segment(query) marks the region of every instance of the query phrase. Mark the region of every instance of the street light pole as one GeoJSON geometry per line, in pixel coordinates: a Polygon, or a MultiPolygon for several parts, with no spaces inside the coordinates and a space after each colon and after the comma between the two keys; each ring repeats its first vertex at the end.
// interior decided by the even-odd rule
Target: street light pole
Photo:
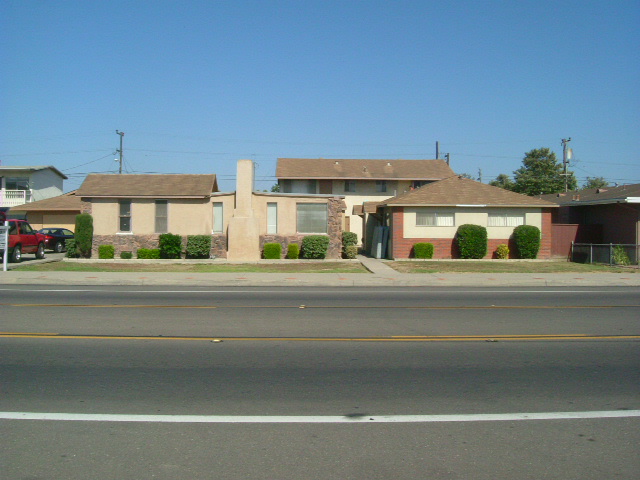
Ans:
{"type": "Polygon", "coordinates": [[[116,135],[117,133],[120,137],[120,147],[117,151],[119,154],[119,174],[122,174],[123,156],[123,140],[124,132],[119,132],[121,131],[116,130],[116,135]]]}

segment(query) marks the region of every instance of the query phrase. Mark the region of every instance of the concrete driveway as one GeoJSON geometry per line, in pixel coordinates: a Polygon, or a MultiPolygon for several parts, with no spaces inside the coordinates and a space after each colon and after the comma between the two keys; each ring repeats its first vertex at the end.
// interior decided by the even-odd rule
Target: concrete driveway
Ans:
{"type": "MultiPolygon", "coordinates": [[[[7,270],[11,270],[16,267],[23,265],[30,265],[53,262],[61,261],[66,254],[66,252],[60,253],[49,252],[47,251],[44,259],[36,259],[35,254],[23,254],[21,263],[15,263],[7,262],[7,270]]],[[[0,272],[2,269],[1,265],[2,259],[0,256],[0,272]]]]}

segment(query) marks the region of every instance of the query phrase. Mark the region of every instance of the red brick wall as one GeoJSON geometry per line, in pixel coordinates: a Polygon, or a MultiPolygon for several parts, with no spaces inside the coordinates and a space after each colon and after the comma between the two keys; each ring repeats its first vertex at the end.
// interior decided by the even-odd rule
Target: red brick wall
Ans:
{"type": "MultiPolygon", "coordinates": [[[[392,240],[392,256],[394,259],[409,258],[414,258],[413,245],[422,242],[434,244],[434,259],[444,259],[459,258],[459,252],[453,238],[448,239],[440,238],[404,238],[403,225],[403,209],[395,206],[392,213],[393,217],[392,229],[393,233],[392,240]]],[[[542,211],[541,247],[537,258],[542,259],[547,259],[551,257],[551,209],[542,211]]],[[[488,245],[487,254],[484,258],[488,259],[495,258],[495,251],[500,244],[508,244],[510,252],[509,258],[517,258],[517,251],[512,239],[488,239],[488,245]]]]}

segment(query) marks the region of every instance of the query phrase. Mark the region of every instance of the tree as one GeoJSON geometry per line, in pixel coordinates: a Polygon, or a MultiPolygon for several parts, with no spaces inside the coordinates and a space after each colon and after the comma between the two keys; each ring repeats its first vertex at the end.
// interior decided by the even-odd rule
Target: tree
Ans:
{"type": "Polygon", "coordinates": [[[588,189],[608,187],[609,183],[606,181],[604,177],[587,177],[587,181],[584,183],[583,187],[584,189],[588,189]]]}
{"type": "Polygon", "coordinates": [[[507,190],[513,190],[514,186],[514,182],[512,180],[508,175],[504,174],[499,174],[495,179],[489,182],[489,185],[495,186],[507,190]]]}
{"type": "Polygon", "coordinates": [[[277,183],[272,186],[270,191],[273,192],[280,192],[280,185],[277,183]]]}
{"type": "MultiPolygon", "coordinates": [[[[522,163],[524,164],[518,170],[514,171],[514,184],[513,191],[531,196],[543,194],[557,193],[565,191],[565,178],[563,174],[563,166],[556,159],[555,153],[548,148],[541,148],[539,149],[534,149],[526,153],[522,163]]],[[[568,190],[573,190],[577,188],[577,182],[573,172],[568,171],[566,180],[568,190]]]]}
{"type": "Polygon", "coordinates": [[[467,173],[462,173],[457,176],[468,179],[475,180],[473,176],[471,174],[467,173]]]}

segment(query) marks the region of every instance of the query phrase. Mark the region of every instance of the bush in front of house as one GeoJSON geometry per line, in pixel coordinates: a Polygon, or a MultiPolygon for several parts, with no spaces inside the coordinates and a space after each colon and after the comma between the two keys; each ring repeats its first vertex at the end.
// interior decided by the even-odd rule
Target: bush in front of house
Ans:
{"type": "Polygon", "coordinates": [[[90,258],[91,256],[93,232],[93,217],[89,214],[80,214],[76,216],[75,231],[74,240],[75,238],[75,248],[76,256],[84,258],[90,258]]]}
{"type": "Polygon", "coordinates": [[[98,248],[98,255],[99,259],[113,259],[115,254],[115,249],[113,245],[100,245],[98,248]]]}
{"type": "Polygon", "coordinates": [[[181,236],[176,234],[167,233],[165,234],[161,234],[159,238],[159,242],[160,258],[167,259],[177,259],[181,258],[182,248],[182,240],[181,236]]]}
{"type": "Polygon", "coordinates": [[[357,252],[357,234],[353,232],[346,231],[342,233],[342,254],[344,258],[356,258],[357,252]],[[355,254],[353,253],[354,249],[348,247],[356,247],[355,254]]]}
{"type": "Polygon", "coordinates": [[[486,227],[470,224],[464,224],[459,227],[456,234],[456,240],[461,258],[466,259],[483,259],[487,253],[488,247],[488,237],[486,227]]]}
{"type": "Polygon", "coordinates": [[[155,249],[139,248],[137,251],[137,258],[140,259],[160,259],[161,257],[161,250],[159,249],[155,249]]]}
{"type": "Polygon", "coordinates": [[[69,258],[78,258],[78,255],[76,251],[76,244],[75,239],[67,239],[65,243],[66,253],[66,257],[69,258]]]}
{"type": "Polygon", "coordinates": [[[132,259],[133,254],[132,253],[131,251],[123,251],[122,253],[121,251],[120,258],[123,259],[132,259]]]}
{"type": "Polygon", "coordinates": [[[210,257],[211,245],[211,235],[187,235],[186,258],[194,258],[207,259],[210,257]]]}
{"type": "Polygon", "coordinates": [[[308,259],[322,259],[326,258],[329,244],[329,237],[322,235],[310,235],[303,238],[301,252],[303,258],[308,259]]]}
{"type": "Polygon", "coordinates": [[[263,250],[263,259],[280,259],[282,251],[282,245],[279,243],[265,243],[263,250]]]}
{"type": "Polygon", "coordinates": [[[501,244],[497,246],[495,253],[496,258],[499,259],[508,259],[510,251],[508,245],[504,244],[501,244]]]}
{"type": "Polygon", "coordinates": [[[344,258],[349,259],[354,259],[356,258],[358,253],[358,249],[357,245],[349,245],[345,247],[344,246],[343,256],[344,258]]]}
{"type": "Polygon", "coordinates": [[[631,264],[630,258],[625,249],[622,245],[616,245],[613,249],[613,254],[612,263],[618,265],[627,266],[631,264]]]}
{"type": "Polygon", "coordinates": [[[287,259],[298,259],[299,257],[300,252],[300,248],[298,244],[289,244],[288,246],[287,255],[287,259]]]}
{"type": "Polygon", "coordinates": [[[514,241],[519,257],[523,259],[535,259],[540,248],[541,240],[541,233],[538,227],[530,225],[520,225],[514,229],[513,235],[514,241]]]}
{"type": "Polygon", "coordinates": [[[416,243],[413,247],[415,258],[424,259],[429,259],[433,258],[434,250],[434,245],[431,243],[422,242],[416,243]]]}

